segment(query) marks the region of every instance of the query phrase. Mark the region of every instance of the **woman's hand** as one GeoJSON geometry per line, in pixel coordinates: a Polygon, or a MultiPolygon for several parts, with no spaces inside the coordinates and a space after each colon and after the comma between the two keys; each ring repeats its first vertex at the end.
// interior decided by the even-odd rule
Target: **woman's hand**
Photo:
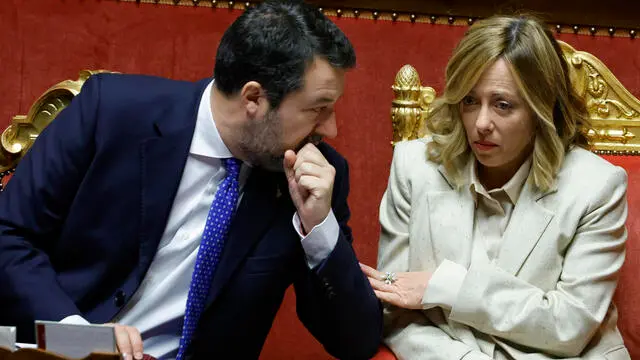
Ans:
{"type": "Polygon", "coordinates": [[[432,274],[426,272],[412,272],[384,273],[361,263],[360,266],[362,270],[367,277],[377,297],[384,302],[403,308],[410,309],[421,309],[423,296],[432,274]]]}

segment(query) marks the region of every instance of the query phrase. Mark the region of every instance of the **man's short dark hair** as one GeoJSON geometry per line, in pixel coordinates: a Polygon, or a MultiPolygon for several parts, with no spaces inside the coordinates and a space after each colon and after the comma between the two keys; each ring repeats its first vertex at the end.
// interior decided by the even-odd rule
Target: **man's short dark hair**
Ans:
{"type": "Polygon", "coordinates": [[[305,71],[317,55],[326,60],[335,68],[346,69],[354,67],[356,59],[353,47],[343,32],[317,9],[300,1],[267,1],[245,11],[224,33],[217,51],[214,73],[216,87],[227,96],[237,94],[248,81],[255,81],[261,84],[266,91],[268,100],[272,108],[277,108],[285,96],[301,88],[305,71]]]}

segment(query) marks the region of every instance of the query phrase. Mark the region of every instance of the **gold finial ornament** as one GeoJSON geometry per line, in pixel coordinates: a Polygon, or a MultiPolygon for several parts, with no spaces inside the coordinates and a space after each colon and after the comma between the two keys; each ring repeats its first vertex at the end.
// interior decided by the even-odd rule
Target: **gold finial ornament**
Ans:
{"type": "Polygon", "coordinates": [[[393,146],[398,142],[423,137],[426,133],[425,120],[429,113],[429,108],[435,97],[436,93],[434,89],[430,87],[422,87],[417,70],[412,65],[404,65],[397,74],[394,85],[392,87],[394,94],[394,99],[392,103],[391,116],[393,128],[393,146]]]}

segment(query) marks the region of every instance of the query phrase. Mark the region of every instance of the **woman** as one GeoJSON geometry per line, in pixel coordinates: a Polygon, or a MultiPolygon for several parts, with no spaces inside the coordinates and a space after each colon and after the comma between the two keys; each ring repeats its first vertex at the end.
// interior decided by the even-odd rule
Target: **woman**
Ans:
{"type": "Polygon", "coordinates": [[[362,266],[379,298],[387,304],[385,342],[400,359],[536,359],[565,358],[598,359],[630,359],[616,326],[617,312],[611,301],[624,258],[626,234],[626,172],[586,150],[589,142],[580,130],[588,129],[585,106],[571,87],[567,66],[557,42],[544,24],[528,17],[495,17],[475,23],[458,45],[446,69],[446,84],[443,96],[436,103],[428,126],[432,137],[396,145],[388,187],[380,205],[381,235],[377,270],[362,266]]]}

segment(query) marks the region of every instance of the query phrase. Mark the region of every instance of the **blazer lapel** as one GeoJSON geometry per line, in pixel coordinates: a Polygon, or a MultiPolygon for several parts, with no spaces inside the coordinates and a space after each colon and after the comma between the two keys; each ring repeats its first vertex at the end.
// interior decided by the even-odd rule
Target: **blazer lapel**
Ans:
{"type": "Polygon", "coordinates": [[[431,242],[438,251],[435,258],[439,261],[446,259],[453,261],[463,266],[468,267],[471,260],[472,240],[472,236],[474,217],[474,201],[468,189],[455,190],[444,169],[441,165],[438,169],[448,182],[451,187],[451,191],[446,191],[430,192],[427,194],[429,207],[430,233],[431,242]]]}
{"type": "Polygon", "coordinates": [[[497,261],[499,266],[504,270],[512,274],[517,274],[526,259],[535,246],[554,216],[553,212],[543,207],[538,201],[545,196],[555,191],[555,187],[546,193],[542,193],[534,190],[532,185],[527,181],[515,206],[511,218],[503,236],[502,246],[499,253],[497,261]]]}
{"type": "Polygon", "coordinates": [[[213,278],[206,303],[211,304],[238,266],[244,259],[253,246],[263,235],[278,213],[278,201],[284,191],[277,178],[284,175],[263,170],[258,168],[253,168],[243,191],[243,197],[234,217],[224,247],[223,253],[213,278]]]}

